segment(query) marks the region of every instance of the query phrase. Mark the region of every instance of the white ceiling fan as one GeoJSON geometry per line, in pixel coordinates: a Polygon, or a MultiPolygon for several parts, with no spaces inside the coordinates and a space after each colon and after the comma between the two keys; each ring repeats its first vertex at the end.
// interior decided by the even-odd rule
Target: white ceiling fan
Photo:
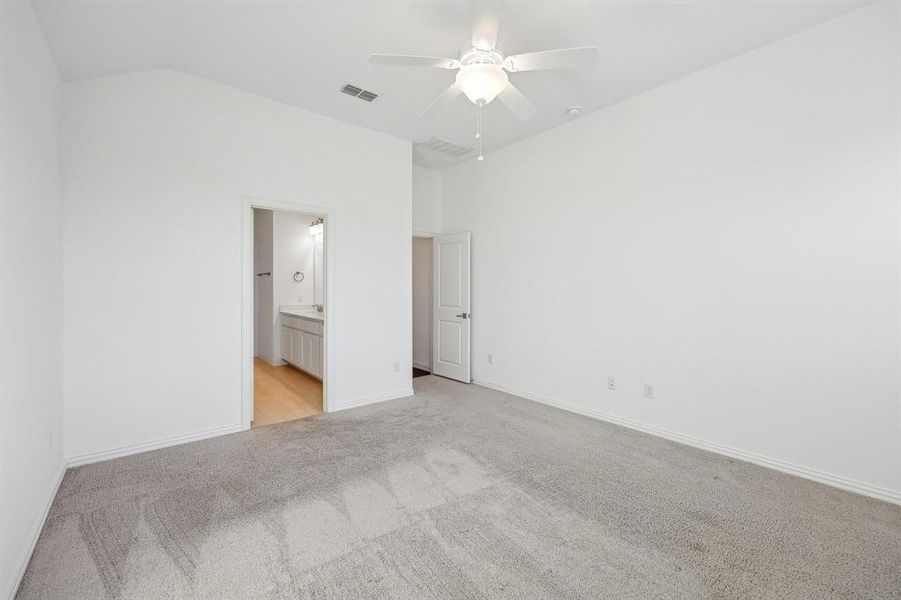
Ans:
{"type": "Polygon", "coordinates": [[[423,116],[450,103],[462,94],[480,108],[476,136],[480,141],[479,161],[483,159],[481,152],[481,108],[497,98],[520,120],[528,120],[536,115],[538,109],[510,82],[508,73],[554,69],[576,69],[590,67],[597,63],[600,54],[596,47],[585,47],[542,51],[506,56],[496,47],[502,2],[489,0],[473,2],[473,29],[471,46],[464,48],[457,59],[435,57],[391,54],[372,54],[369,59],[372,64],[396,66],[428,67],[458,71],[454,82],[424,111],[423,116]]]}

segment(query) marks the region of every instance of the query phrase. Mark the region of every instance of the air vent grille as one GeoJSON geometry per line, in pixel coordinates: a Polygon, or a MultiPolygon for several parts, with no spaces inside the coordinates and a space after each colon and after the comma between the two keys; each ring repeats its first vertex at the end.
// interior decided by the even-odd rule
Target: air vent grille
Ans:
{"type": "Polygon", "coordinates": [[[462,156],[472,151],[472,148],[460,146],[443,139],[433,136],[423,142],[418,142],[418,146],[457,157],[462,156]]]}
{"type": "Polygon", "coordinates": [[[341,92],[350,95],[367,102],[371,102],[377,98],[378,94],[358,87],[351,84],[346,84],[341,90],[341,92]]]}

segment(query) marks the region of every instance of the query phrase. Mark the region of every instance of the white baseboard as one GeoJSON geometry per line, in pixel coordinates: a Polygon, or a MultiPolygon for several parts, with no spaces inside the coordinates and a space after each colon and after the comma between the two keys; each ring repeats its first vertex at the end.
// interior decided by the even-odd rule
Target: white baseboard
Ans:
{"type": "MultiPolygon", "coordinates": [[[[246,429],[239,424],[224,427],[211,429],[150,442],[125,446],[71,456],[66,460],[67,467],[74,467],[139,453],[168,447],[242,431],[246,429]]],[[[415,391],[411,388],[401,390],[337,402],[334,411],[343,410],[389,400],[413,396],[415,391]]]]}
{"type": "Polygon", "coordinates": [[[432,368],[432,366],[424,363],[413,362],[412,365],[414,367],[431,372],[432,368]]]}
{"type": "Polygon", "coordinates": [[[901,504],[901,491],[892,490],[772,458],[701,439],[590,408],[576,405],[500,384],[476,379],[475,384],[571,412],[619,425],[673,441],[772,469],[870,497],[896,504],[901,504]]]}
{"type": "Polygon", "coordinates": [[[340,401],[336,402],[335,411],[350,409],[380,402],[402,398],[410,397],[414,395],[414,391],[411,387],[407,389],[353,399],[340,401]]]}
{"type": "Polygon", "coordinates": [[[72,456],[67,459],[67,466],[73,467],[149,451],[237,432],[245,429],[239,424],[216,428],[188,434],[181,435],[159,440],[72,456]]]}
{"type": "Polygon", "coordinates": [[[269,365],[275,367],[280,366],[288,364],[280,358],[274,361],[268,357],[256,354],[254,354],[253,357],[255,359],[259,359],[269,365]]]}
{"type": "Polygon", "coordinates": [[[25,573],[49,513],[51,507],[55,499],[61,483],[67,469],[64,465],[59,472],[48,496],[45,500],[43,507],[34,522],[29,532],[29,544],[18,561],[16,575],[12,582],[11,589],[5,590],[3,597],[12,600],[17,592],[25,573]]]}

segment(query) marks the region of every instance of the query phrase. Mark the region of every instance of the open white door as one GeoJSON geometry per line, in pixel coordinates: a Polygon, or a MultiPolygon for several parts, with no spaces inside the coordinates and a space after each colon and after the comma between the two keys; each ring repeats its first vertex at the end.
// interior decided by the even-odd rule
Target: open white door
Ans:
{"type": "Polygon", "coordinates": [[[470,275],[471,234],[467,232],[433,237],[433,273],[434,281],[433,304],[433,373],[467,383],[471,382],[470,365],[470,275]]]}

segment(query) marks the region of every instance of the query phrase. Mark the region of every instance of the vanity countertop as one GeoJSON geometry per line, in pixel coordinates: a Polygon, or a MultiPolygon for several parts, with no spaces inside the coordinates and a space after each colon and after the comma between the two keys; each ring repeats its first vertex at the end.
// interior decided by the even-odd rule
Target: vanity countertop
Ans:
{"type": "Polygon", "coordinates": [[[311,310],[310,309],[302,308],[280,307],[280,313],[288,315],[321,322],[324,320],[324,313],[311,310]]]}

